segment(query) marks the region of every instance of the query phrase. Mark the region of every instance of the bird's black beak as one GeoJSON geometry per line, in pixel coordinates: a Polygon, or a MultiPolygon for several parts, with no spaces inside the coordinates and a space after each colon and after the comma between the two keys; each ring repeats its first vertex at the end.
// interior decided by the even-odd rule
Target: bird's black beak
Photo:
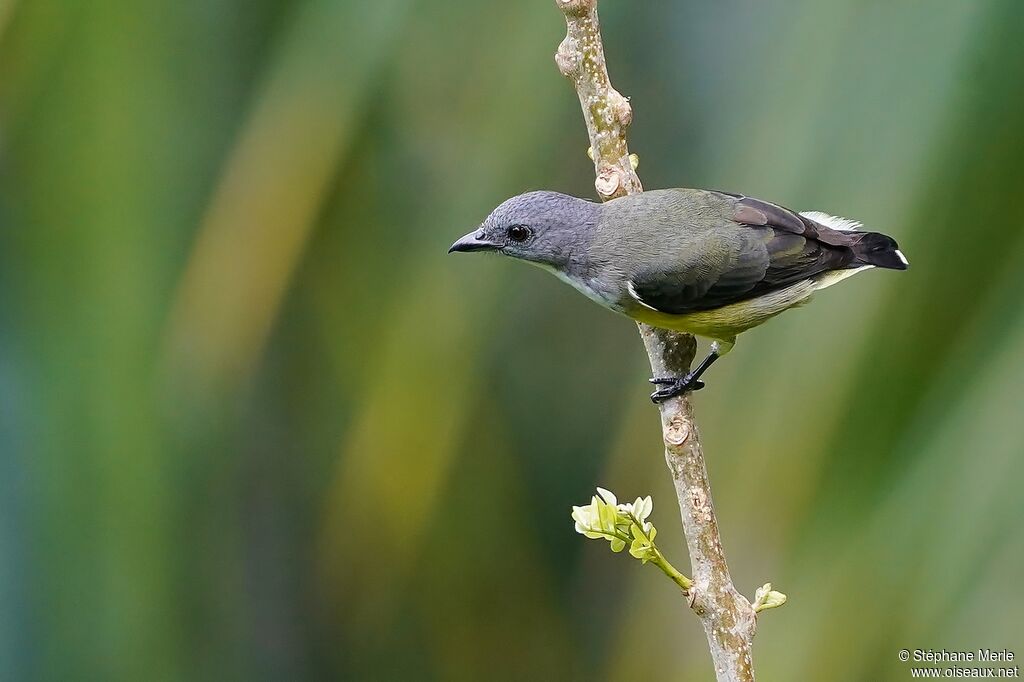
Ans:
{"type": "Polygon", "coordinates": [[[485,238],[483,229],[479,229],[460,238],[449,248],[448,253],[457,252],[469,252],[487,250],[497,250],[501,245],[494,242],[490,241],[485,238]]]}

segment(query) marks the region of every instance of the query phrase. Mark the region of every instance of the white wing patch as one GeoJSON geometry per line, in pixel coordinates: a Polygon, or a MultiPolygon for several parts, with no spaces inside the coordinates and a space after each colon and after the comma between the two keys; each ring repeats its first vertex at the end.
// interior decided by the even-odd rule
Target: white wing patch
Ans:
{"type": "Polygon", "coordinates": [[[653,311],[658,312],[657,309],[644,302],[641,298],[636,291],[633,283],[631,280],[627,280],[627,290],[631,297],[643,306],[653,311]]]}
{"type": "Polygon", "coordinates": [[[863,224],[858,221],[846,218],[834,216],[820,211],[806,211],[799,214],[805,217],[822,224],[834,230],[845,231],[858,230],[862,228],[863,224]]]}

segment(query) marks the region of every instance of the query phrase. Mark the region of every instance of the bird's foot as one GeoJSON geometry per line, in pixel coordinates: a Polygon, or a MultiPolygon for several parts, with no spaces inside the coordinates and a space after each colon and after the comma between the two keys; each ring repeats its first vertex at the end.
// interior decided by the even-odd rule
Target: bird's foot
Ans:
{"type": "Polygon", "coordinates": [[[652,402],[659,403],[688,391],[695,391],[699,390],[705,386],[704,382],[699,379],[697,374],[690,372],[682,377],[655,377],[648,380],[653,384],[666,387],[655,391],[650,395],[652,402]]]}

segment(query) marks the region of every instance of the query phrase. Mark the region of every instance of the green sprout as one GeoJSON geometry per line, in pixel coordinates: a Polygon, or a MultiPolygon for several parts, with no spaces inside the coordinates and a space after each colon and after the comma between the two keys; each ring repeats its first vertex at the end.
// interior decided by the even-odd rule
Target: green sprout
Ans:
{"type": "Polygon", "coordinates": [[[752,606],[755,612],[758,613],[764,610],[780,607],[787,602],[787,595],[771,589],[772,587],[771,583],[767,583],[756,590],[755,597],[752,606]]]}
{"type": "MultiPolygon", "coordinates": [[[[611,491],[598,487],[588,506],[573,506],[571,515],[577,532],[591,539],[607,539],[612,551],[618,553],[629,546],[629,554],[644,564],[653,563],[680,587],[684,595],[692,598],[693,581],[682,574],[669,563],[655,544],[657,530],[649,519],[653,509],[652,497],[637,498],[633,503],[619,503],[611,491]]],[[[755,613],[781,606],[787,601],[786,595],[772,589],[771,583],[766,583],[756,591],[754,599],[751,605],[755,613]]]]}
{"type": "Polygon", "coordinates": [[[658,567],[688,595],[693,583],[667,561],[655,544],[657,530],[648,519],[653,509],[652,497],[638,498],[632,503],[619,504],[614,494],[608,490],[598,487],[598,495],[593,496],[590,505],[573,507],[572,514],[577,532],[591,539],[603,538],[609,541],[612,551],[619,553],[629,544],[629,554],[644,564],[651,563],[658,567]]]}

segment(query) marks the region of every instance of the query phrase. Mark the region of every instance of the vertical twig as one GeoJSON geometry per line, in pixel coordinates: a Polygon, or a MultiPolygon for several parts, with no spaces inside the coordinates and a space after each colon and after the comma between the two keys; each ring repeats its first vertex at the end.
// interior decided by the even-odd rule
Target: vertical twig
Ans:
{"type": "MultiPolygon", "coordinates": [[[[721,543],[702,449],[688,394],[661,403],[660,409],[666,460],[675,485],[691,562],[694,583],[689,605],[702,620],[718,681],[754,681],[751,650],[757,620],[752,605],[734,588],[721,543]]],[[[579,97],[589,135],[596,176],[595,187],[602,201],[643,191],[626,143],[626,130],[633,119],[629,101],[611,86],[606,66],[597,13],[597,0],[555,0],[567,22],[567,34],[554,57],[562,74],[573,81],[579,97]]],[[[639,329],[655,376],[681,376],[689,370],[697,345],[690,335],[640,325],[639,329]]]]}

